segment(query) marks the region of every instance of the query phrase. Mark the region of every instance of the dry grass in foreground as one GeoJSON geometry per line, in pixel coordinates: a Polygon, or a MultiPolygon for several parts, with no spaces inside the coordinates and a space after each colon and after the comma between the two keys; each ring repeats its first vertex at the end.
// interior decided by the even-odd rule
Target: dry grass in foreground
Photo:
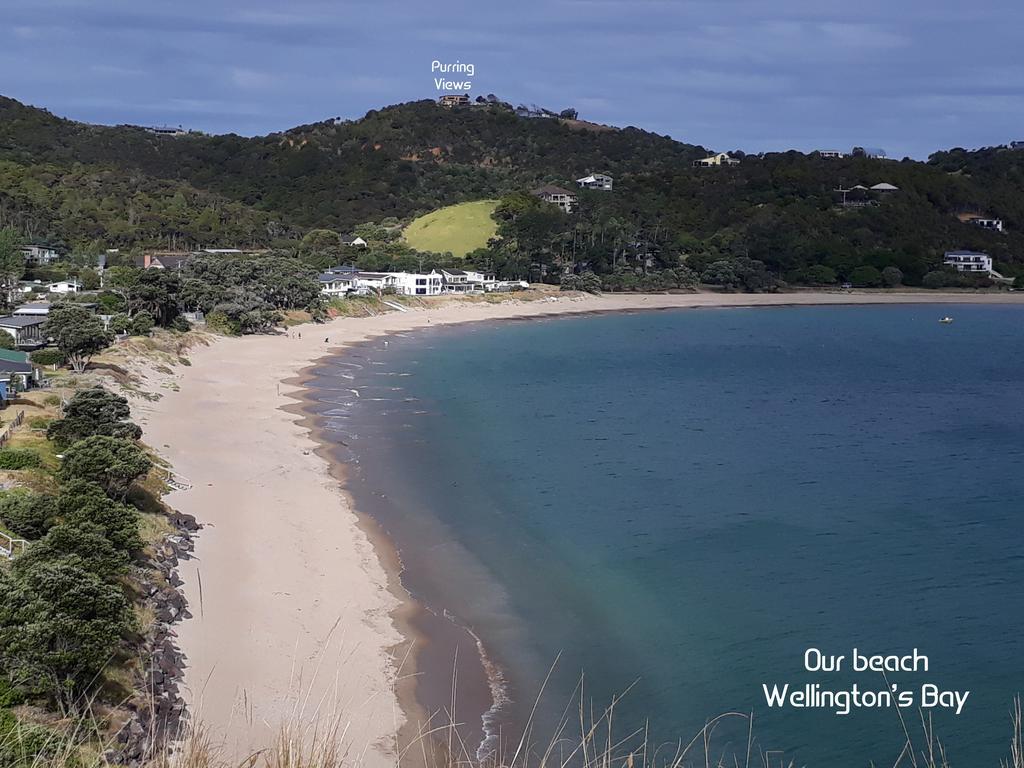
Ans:
{"type": "MultiPolygon", "coordinates": [[[[459,723],[424,728],[394,759],[393,765],[415,768],[799,768],[779,752],[765,751],[756,746],[753,717],[740,713],[726,713],[711,720],[688,741],[661,748],[649,744],[642,730],[619,737],[614,728],[615,703],[600,713],[589,712],[579,695],[580,706],[567,708],[551,739],[538,745],[530,741],[531,722],[524,737],[499,754],[481,760],[461,738],[459,723]],[[741,719],[748,736],[745,745],[721,754],[713,752],[712,738],[719,725],[729,719],[741,719]]],[[[291,722],[282,725],[273,744],[241,759],[227,759],[213,734],[200,723],[193,725],[172,750],[168,749],[144,764],[144,768],[363,768],[372,744],[356,750],[341,745],[350,741],[346,717],[340,714],[309,723],[291,722]]],[[[85,719],[58,739],[53,736],[39,757],[25,758],[13,751],[10,732],[6,744],[0,737],[0,767],[5,768],[105,768],[118,764],[107,761],[112,755],[97,745],[98,724],[85,719]]],[[[921,734],[913,738],[907,730],[907,743],[894,762],[870,762],[871,768],[950,768],[951,764],[929,721],[921,717],[921,734]]],[[[1024,737],[1021,699],[1015,699],[1011,716],[1012,728],[1009,757],[991,768],[1024,768],[1024,737]]]]}

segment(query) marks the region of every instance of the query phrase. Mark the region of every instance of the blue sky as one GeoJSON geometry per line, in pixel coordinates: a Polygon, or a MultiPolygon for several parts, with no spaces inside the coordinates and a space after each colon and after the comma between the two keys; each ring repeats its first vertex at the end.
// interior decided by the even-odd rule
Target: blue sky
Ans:
{"type": "Polygon", "coordinates": [[[380,105],[436,96],[429,66],[433,59],[474,63],[473,92],[558,109],[574,105],[586,119],[620,125],[633,125],[719,150],[847,149],[854,144],[885,147],[891,156],[925,157],[936,148],[980,146],[1024,139],[1024,3],[995,0],[950,4],[928,0],[808,0],[677,2],[666,0],[516,0],[504,3],[455,0],[345,0],[202,0],[0,0],[0,93],[75,119],[103,123],[178,124],[211,132],[264,133],[335,116],[355,118],[380,105]]]}

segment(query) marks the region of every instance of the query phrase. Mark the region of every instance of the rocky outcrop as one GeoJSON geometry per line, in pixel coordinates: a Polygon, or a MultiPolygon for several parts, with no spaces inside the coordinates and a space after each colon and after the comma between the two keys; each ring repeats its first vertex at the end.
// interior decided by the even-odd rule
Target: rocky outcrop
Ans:
{"type": "Polygon", "coordinates": [[[186,600],[180,589],[182,582],[177,569],[180,560],[190,558],[193,550],[193,534],[201,528],[193,516],[174,511],[169,513],[168,518],[174,529],[158,546],[148,569],[143,569],[136,580],[144,595],[143,602],[154,613],[154,621],[144,637],[141,650],[142,670],[136,682],[134,695],[125,703],[130,717],[116,734],[116,743],[104,756],[110,764],[138,767],[160,754],[177,738],[187,721],[187,714],[180,688],[185,668],[185,658],[177,645],[174,624],[182,619],[191,617],[186,600]]]}

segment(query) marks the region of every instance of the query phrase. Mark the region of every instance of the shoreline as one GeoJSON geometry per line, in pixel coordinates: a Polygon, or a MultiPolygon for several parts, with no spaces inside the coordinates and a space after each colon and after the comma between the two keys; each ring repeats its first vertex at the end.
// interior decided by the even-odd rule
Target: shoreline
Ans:
{"type": "Polygon", "coordinates": [[[308,383],[315,365],[341,357],[354,346],[391,334],[439,325],[585,314],[686,308],[910,304],[1024,304],[1024,294],[864,293],[803,292],[783,294],[618,294],[599,296],[558,295],[532,301],[456,302],[363,318],[340,318],[323,325],[296,326],[292,333],[306,332],[306,339],[272,336],[222,340],[194,351],[192,365],[168,375],[149,371],[168,392],[157,402],[138,405],[148,442],[195,484],[192,491],[174,493],[168,503],[208,526],[196,540],[196,560],[182,564],[183,587],[195,617],[178,626],[179,643],[189,663],[185,683],[190,712],[223,738],[229,755],[269,745],[277,727],[290,716],[304,721],[316,691],[315,714],[332,692],[350,702],[371,703],[372,713],[346,718],[347,725],[358,733],[359,742],[348,744],[367,765],[384,765],[394,757],[396,730],[405,745],[415,736],[406,730],[426,715],[415,696],[415,656],[406,649],[417,640],[412,625],[418,608],[401,584],[401,556],[370,515],[361,514],[347,489],[345,467],[334,459],[311,411],[308,383]],[[286,549],[262,552],[266,541],[251,531],[257,522],[275,522],[273,504],[252,491],[251,465],[236,461],[221,464],[218,452],[233,444],[257,448],[255,465],[278,472],[271,494],[289,502],[296,493],[292,472],[318,482],[299,496],[319,506],[311,522],[296,520],[266,535],[286,549]],[[354,649],[338,662],[333,686],[317,682],[289,705],[282,678],[293,680],[301,639],[292,639],[297,623],[311,637],[317,653],[307,658],[318,672],[335,629],[345,618],[359,625],[354,649]],[[283,611],[268,610],[266,603],[279,593],[270,588],[281,580],[301,587],[306,602],[297,611],[293,594],[283,611]],[[245,621],[259,618],[275,654],[251,642],[255,625],[245,621]],[[335,552],[326,557],[323,540],[301,538],[311,527],[335,538],[335,552]],[[254,519],[233,512],[231,502],[245,498],[260,508],[254,519]],[[309,563],[288,548],[314,545],[313,565],[325,569],[311,574],[309,563]],[[335,593],[358,581],[359,595],[341,607],[335,593]],[[214,407],[199,425],[189,419],[198,401],[214,407]],[[322,603],[342,609],[337,621],[324,620],[322,603]],[[252,560],[249,568],[235,572],[232,557],[252,560]],[[214,573],[213,595],[209,574],[204,595],[201,570],[214,573]],[[236,651],[234,664],[223,663],[224,650],[236,651]],[[209,622],[218,626],[211,634],[200,629],[209,622]],[[219,485],[228,489],[218,494],[204,492],[219,485]],[[279,651],[292,644],[291,660],[279,651]],[[308,606],[315,619],[298,616],[308,606]]]}

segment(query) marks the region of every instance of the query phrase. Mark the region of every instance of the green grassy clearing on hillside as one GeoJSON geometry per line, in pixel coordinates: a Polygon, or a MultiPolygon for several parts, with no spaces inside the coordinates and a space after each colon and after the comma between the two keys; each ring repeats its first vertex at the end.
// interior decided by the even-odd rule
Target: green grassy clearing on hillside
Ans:
{"type": "Polygon", "coordinates": [[[442,253],[450,251],[454,256],[463,256],[474,249],[486,246],[488,241],[496,233],[496,224],[491,216],[497,203],[493,199],[458,204],[439,209],[416,219],[405,228],[404,235],[409,245],[420,251],[442,253]]]}

